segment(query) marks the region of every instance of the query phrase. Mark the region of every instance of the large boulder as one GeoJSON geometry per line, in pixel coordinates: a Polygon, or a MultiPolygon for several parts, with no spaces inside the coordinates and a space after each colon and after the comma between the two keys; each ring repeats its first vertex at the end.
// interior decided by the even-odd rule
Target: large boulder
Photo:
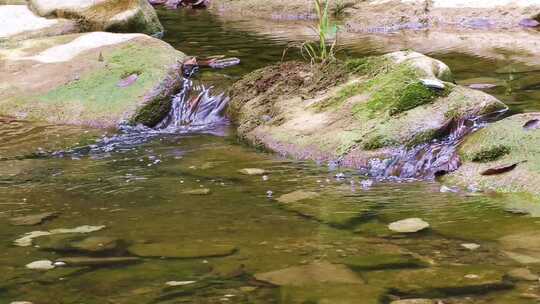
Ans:
{"type": "Polygon", "coordinates": [[[29,0],[28,4],[33,11],[40,16],[47,17],[67,18],[78,21],[84,31],[134,32],[144,33],[150,35],[160,35],[164,30],[153,7],[145,0],[73,0],[69,1],[57,0],[29,0]]]}
{"type": "Polygon", "coordinates": [[[472,185],[477,188],[502,192],[522,193],[532,195],[530,199],[540,200],[540,113],[526,113],[512,116],[491,124],[467,137],[458,150],[463,163],[459,170],[447,177],[448,182],[458,184],[466,187],[472,185]]]}
{"type": "Polygon", "coordinates": [[[446,135],[452,122],[504,109],[505,105],[490,95],[453,84],[451,71],[444,63],[418,53],[406,51],[348,61],[346,64],[338,64],[316,67],[303,63],[287,63],[258,70],[246,76],[232,87],[229,115],[238,126],[239,136],[254,144],[295,158],[322,161],[340,160],[343,165],[354,167],[367,167],[373,158],[383,159],[393,157],[404,148],[427,142],[446,135]],[[445,89],[434,89],[430,87],[443,85],[445,89]]]}
{"type": "Polygon", "coordinates": [[[95,32],[27,40],[16,43],[7,43],[6,48],[0,48],[0,114],[26,120],[41,121],[63,124],[73,124],[100,127],[116,127],[122,120],[152,126],[158,123],[169,111],[171,104],[171,97],[181,86],[182,78],[179,72],[185,55],[162,41],[142,34],[117,34],[101,32],[95,32]]]}
{"type": "Polygon", "coordinates": [[[0,5],[0,40],[19,40],[47,36],[52,36],[78,32],[79,28],[78,24],[74,21],[63,19],[49,19],[35,15],[26,5],[0,5]]]}

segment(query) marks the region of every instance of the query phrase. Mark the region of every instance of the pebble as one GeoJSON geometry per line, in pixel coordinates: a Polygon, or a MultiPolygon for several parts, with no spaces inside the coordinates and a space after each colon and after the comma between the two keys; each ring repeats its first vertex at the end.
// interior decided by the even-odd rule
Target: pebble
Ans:
{"type": "Polygon", "coordinates": [[[165,283],[167,284],[165,285],[170,286],[183,286],[193,284],[197,282],[195,281],[170,281],[165,283]]]}
{"type": "Polygon", "coordinates": [[[418,232],[427,228],[431,226],[426,222],[419,218],[408,218],[410,219],[406,219],[394,222],[388,225],[389,229],[395,232],[404,233],[413,233],[418,232]]]}
{"type": "Polygon", "coordinates": [[[33,304],[32,302],[26,301],[15,301],[13,302],[9,303],[11,304],[33,304]]]}
{"type": "Polygon", "coordinates": [[[464,276],[465,278],[470,279],[478,279],[479,277],[478,275],[474,274],[468,274],[464,276]]]}
{"type": "Polygon", "coordinates": [[[464,243],[462,244],[461,245],[461,246],[469,250],[475,250],[479,248],[480,246],[479,244],[471,243],[464,243]]]}
{"type": "Polygon", "coordinates": [[[257,168],[245,168],[238,171],[241,173],[247,175],[263,175],[267,173],[267,171],[263,169],[257,168]]]}
{"type": "Polygon", "coordinates": [[[38,260],[40,261],[35,261],[26,265],[26,268],[36,270],[47,270],[54,269],[55,267],[52,261],[48,260],[38,260]]]}

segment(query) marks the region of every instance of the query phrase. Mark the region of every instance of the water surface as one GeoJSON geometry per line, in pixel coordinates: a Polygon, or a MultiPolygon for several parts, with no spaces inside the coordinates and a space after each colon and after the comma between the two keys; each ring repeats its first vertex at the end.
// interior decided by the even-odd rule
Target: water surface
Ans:
{"type": "MultiPolygon", "coordinates": [[[[6,119],[0,122],[0,194],[0,303],[27,301],[38,303],[387,303],[396,298],[426,297],[444,299],[444,303],[533,303],[540,293],[538,281],[512,284],[503,274],[522,266],[520,256],[539,257],[537,232],[540,224],[537,218],[522,212],[530,207],[513,197],[468,192],[442,193],[437,182],[372,180],[351,170],[332,169],[309,162],[296,162],[255,150],[238,142],[231,127],[222,136],[199,134],[161,134],[148,140],[115,148],[51,155],[47,152],[92,143],[93,139],[111,135],[112,131],[37,124],[6,119]],[[113,257],[141,257],[135,264],[82,265],[72,264],[46,271],[28,270],[24,265],[37,260],[54,260],[75,256],[100,258],[113,257]],[[84,226],[106,226],[101,230],[84,235],[60,235],[38,238],[28,247],[17,247],[12,242],[28,232],[84,226]],[[395,234],[386,227],[390,222],[410,217],[419,217],[431,224],[430,230],[407,237],[395,234]],[[117,240],[112,249],[94,251],[75,249],[69,238],[104,237],[117,240]],[[15,217],[44,212],[56,212],[58,216],[35,226],[13,226],[10,220],[15,217]],[[278,273],[280,280],[299,283],[281,287],[255,280],[262,273],[291,268],[293,272],[278,273]],[[285,202],[282,196],[290,193],[309,194],[309,200],[285,202]],[[245,168],[258,168],[267,171],[262,175],[246,175],[239,171],[245,168]],[[308,276],[294,276],[295,267],[313,267],[308,276]],[[356,279],[351,282],[342,282],[339,276],[349,270],[356,279]],[[533,244],[527,249],[514,240],[526,238],[533,244]],[[481,246],[470,251],[462,245],[471,243],[481,246]],[[339,267],[325,272],[324,262],[339,267]]],[[[203,72],[199,80],[216,86],[219,92],[246,72],[280,61],[288,41],[240,30],[203,12],[159,12],[168,32],[164,39],[186,53],[203,57],[223,54],[242,58],[242,65],[231,69],[203,72]]],[[[508,87],[498,87],[493,91],[516,112],[539,110],[534,97],[540,92],[536,84],[537,71],[497,74],[496,69],[515,63],[477,58],[446,50],[434,55],[448,63],[454,71],[458,82],[481,77],[504,82],[511,76],[508,87]]],[[[357,54],[373,54],[379,50],[354,49],[357,54]]],[[[538,264],[527,265],[534,272],[540,272],[538,264]]]]}

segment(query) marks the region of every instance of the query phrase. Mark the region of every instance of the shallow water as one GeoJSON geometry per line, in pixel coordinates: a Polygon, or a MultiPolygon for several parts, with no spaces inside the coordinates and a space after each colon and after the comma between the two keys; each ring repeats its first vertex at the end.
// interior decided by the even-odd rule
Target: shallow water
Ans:
{"type": "MultiPolygon", "coordinates": [[[[44,152],[87,145],[108,131],[1,120],[0,125],[0,194],[0,302],[29,301],[37,303],[387,303],[396,298],[426,297],[444,299],[444,303],[534,303],[540,294],[539,281],[513,283],[503,275],[511,269],[524,266],[522,257],[540,258],[538,231],[540,220],[523,212],[540,213],[515,197],[475,193],[461,190],[457,193],[440,193],[441,185],[435,182],[370,180],[350,170],[334,170],[308,162],[295,162],[257,151],[238,142],[231,128],[222,136],[199,134],[162,134],[145,141],[115,149],[51,156],[44,152]],[[113,249],[100,251],[74,249],[71,241],[62,236],[36,238],[31,247],[16,247],[12,242],[28,232],[80,227],[84,225],[107,227],[85,235],[70,235],[74,238],[102,236],[119,239],[113,249]],[[112,257],[141,256],[137,263],[89,266],[72,264],[46,271],[25,269],[25,265],[36,260],[55,260],[73,256],[112,257]],[[391,222],[410,217],[420,217],[432,225],[427,231],[406,237],[392,233],[386,226],[391,222]],[[58,216],[35,226],[13,226],[10,220],[14,217],[56,211],[58,216]],[[300,266],[274,276],[287,283],[280,287],[254,280],[262,273],[300,266]],[[263,175],[246,175],[239,172],[243,168],[259,168],[268,171],[263,175]],[[293,192],[311,197],[303,202],[281,196],[293,192]],[[463,247],[465,243],[479,244],[479,249],[470,250],[463,247]],[[514,239],[528,239],[526,248],[514,239]],[[170,281],[183,282],[176,286],[167,286],[170,281]],[[325,261],[335,265],[323,267],[325,261]]],[[[159,12],[168,31],[165,40],[189,54],[204,56],[224,54],[242,58],[241,66],[217,71],[203,71],[198,80],[222,89],[246,72],[279,61],[287,42],[238,30],[213,18],[206,12],[193,13],[159,12]]],[[[495,77],[493,62],[449,52],[436,56],[451,65],[458,81],[480,77],[495,77]]],[[[533,98],[540,90],[531,85],[514,87],[510,92],[497,92],[516,111],[538,110],[533,98]]],[[[526,72],[519,76],[534,83],[535,72],[526,72]]],[[[540,266],[535,263],[527,266],[534,272],[540,272],[540,266]]]]}

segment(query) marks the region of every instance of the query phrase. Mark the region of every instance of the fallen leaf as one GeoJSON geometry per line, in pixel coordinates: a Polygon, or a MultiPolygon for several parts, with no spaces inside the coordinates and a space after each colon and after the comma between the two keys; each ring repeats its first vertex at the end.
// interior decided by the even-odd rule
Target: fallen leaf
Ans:
{"type": "Polygon", "coordinates": [[[523,161],[521,162],[516,163],[509,165],[504,165],[488,169],[482,172],[481,175],[485,176],[502,174],[513,170],[521,163],[523,163],[527,161],[523,161]]]}
{"type": "Polygon", "coordinates": [[[138,75],[136,74],[132,74],[119,81],[117,84],[118,87],[126,87],[130,86],[135,83],[138,79],[138,75]]]}
{"type": "Polygon", "coordinates": [[[540,127],[540,119],[534,119],[527,121],[523,126],[523,128],[526,130],[530,130],[539,129],[540,127]]]}

